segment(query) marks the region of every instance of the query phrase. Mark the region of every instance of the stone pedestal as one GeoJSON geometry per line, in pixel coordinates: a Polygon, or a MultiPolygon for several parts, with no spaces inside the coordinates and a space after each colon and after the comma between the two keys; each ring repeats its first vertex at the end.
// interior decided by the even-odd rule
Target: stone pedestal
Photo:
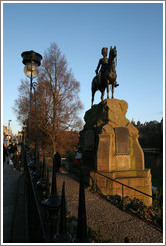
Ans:
{"type": "MultiPolygon", "coordinates": [[[[80,143],[83,149],[83,162],[91,167],[107,176],[131,187],[139,190],[152,196],[151,183],[151,177],[150,170],[146,170],[144,163],[144,153],[138,141],[138,131],[125,116],[127,112],[128,105],[126,101],[115,99],[106,99],[106,100],[93,107],[85,113],[85,124],[83,129],[80,133],[80,143]]],[[[123,186],[115,182],[106,181],[106,178],[97,175],[97,184],[104,194],[117,194],[121,195],[123,186]]],[[[143,199],[143,200],[147,205],[151,205],[151,199],[135,191],[125,188],[123,192],[126,195],[143,199]]],[[[91,172],[91,176],[94,177],[94,172],[91,172]]]]}

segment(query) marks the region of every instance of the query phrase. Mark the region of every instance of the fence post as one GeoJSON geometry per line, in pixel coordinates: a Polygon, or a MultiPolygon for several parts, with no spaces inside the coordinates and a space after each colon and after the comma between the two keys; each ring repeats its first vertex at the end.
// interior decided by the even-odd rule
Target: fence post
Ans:
{"type": "Polygon", "coordinates": [[[96,193],[96,172],[94,170],[94,190],[96,193]]]}
{"type": "Polygon", "coordinates": [[[59,216],[59,212],[61,204],[61,202],[60,198],[57,193],[56,182],[56,165],[54,161],[53,162],[52,179],[51,193],[49,197],[44,201],[42,203],[47,209],[48,214],[48,218],[50,222],[50,230],[51,230],[50,234],[51,240],[56,235],[58,227],[59,216]]]}
{"type": "Polygon", "coordinates": [[[65,190],[65,180],[63,183],[62,189],[61,204],[60,217],[59,226],[59,230],[58,232],[53,239],[53,242],[56,243],[71,243],[72,241],[72,237],[67,231],[66,214],[66,207],[65,190]]]}
{"type": "Polygon", "coordinates": [[[129,239],[130,238],[126,237],[125,236],[124,243],[129,243],[129,239]]]}
{"type": "Polygon", "coordinates": [[[123,204],[124,205],[123,203],[124,193],[124,187],[122,183],[122,209],[124,208],[123,204]]]}
{"type": "Polygon", "coordinates": [[[80,176],[80,180],[79,197],[78,212],[77,229],[77,237],[75,242],[78,243],[91,243],[91,239],[88,237],[87,230],[86,213],[85,196],[85,189],[84,187],[83,174],[81,170],[80,176]]]}
{"type": "Polygon", "coordinates": [[[47,194],[47,180],[45,176],[45,156],[44,154],[41,170],[41,177],[39,181],[37,182],[37,186],[39,190],[41,197],[45,198],[47,194]]]}
{"type": "Polygon", "coordinates": [[[48,198],[50,194],[50,190],[49,189],[50,185],[49,178],[49,169],[47,166],[47,172],[46,185],[46,197],[48,198]]]}

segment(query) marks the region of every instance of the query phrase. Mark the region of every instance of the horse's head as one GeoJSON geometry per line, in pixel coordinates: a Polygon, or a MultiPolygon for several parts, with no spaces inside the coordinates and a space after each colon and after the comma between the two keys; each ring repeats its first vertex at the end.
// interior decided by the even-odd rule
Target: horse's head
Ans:
{"type": "Polygon", "coordinates": [[[115,72],[116,74],[115,68],[117,60],[116,61],[117,57],[117,53],[116,46],[114,46],[114,49],[111,45],[109,53],[109,57],[108,62],[107,69],[110,73],[111,70],[111,72],[115,72]]]}
{"type": "Polygon", "coordinates": [[[115,45],[113,49],[111,45],[110,50],[109,57],[113,59],[117,56],[117,52],[116,47],[115,45]]]}

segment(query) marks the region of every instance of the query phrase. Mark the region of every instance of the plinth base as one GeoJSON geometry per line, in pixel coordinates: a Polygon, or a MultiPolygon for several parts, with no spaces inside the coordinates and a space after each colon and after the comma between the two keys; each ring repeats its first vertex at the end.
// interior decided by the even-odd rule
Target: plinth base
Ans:
{"type": "Polygon", "coordinates": [[[151,176],[150,169],[146,169],[144,170],[130,170],[126,171],[104,172],[99,172],[103,175],[99,175],[101,174],[95,172],[91,172],[90,175],[95,184],[104,195],[119,195],[123,198],[127,196],[133,199],[134,197],[141,200],[148,206],[152,205],[152,198],[148,196],[144,195],[147,194],[152,196],[152,189],[151,176]],[[143,194],[137,191],[140,191],[146,194],[143,194]]]}

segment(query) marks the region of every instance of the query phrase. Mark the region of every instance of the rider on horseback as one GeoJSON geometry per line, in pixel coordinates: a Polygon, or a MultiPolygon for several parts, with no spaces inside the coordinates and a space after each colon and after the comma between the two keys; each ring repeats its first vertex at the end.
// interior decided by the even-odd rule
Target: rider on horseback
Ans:
{"type": "Polygon", "coordinates": [[[102,79],[108,63],[107,52],[108,54],[108,48],[104,47],[103,47],[101,51],[101,53],[103,56],[104,57],[100,59],[96,70],[95,69],[96,75],[98,75],[98,71],[100,67],[101,64],[101,68],[100,70],[98,80],[99,78],[99,84],[101,84],[102,79]]]}
{"type": "MultiPolygon", "coordinates": [[[[101,53],[103,56],[104,57],[100,59],[96,70],[95,69],[96,75],[98,75],[99,84],[102,85],[100,84],[104,82],[103,77],[104,79],[104,74],[107,68],[108,60],[107,56],[108,50],[108,48],[107,47],[103,47],[101,51],[101,53]],[[100,67],[101,64],[101,68],[99,72],[98,74],[98,71],[100,67]]],[[[119,84],[117,84],[116,80],[115,82],[115,87],[119,86],[119,84]]]]}

